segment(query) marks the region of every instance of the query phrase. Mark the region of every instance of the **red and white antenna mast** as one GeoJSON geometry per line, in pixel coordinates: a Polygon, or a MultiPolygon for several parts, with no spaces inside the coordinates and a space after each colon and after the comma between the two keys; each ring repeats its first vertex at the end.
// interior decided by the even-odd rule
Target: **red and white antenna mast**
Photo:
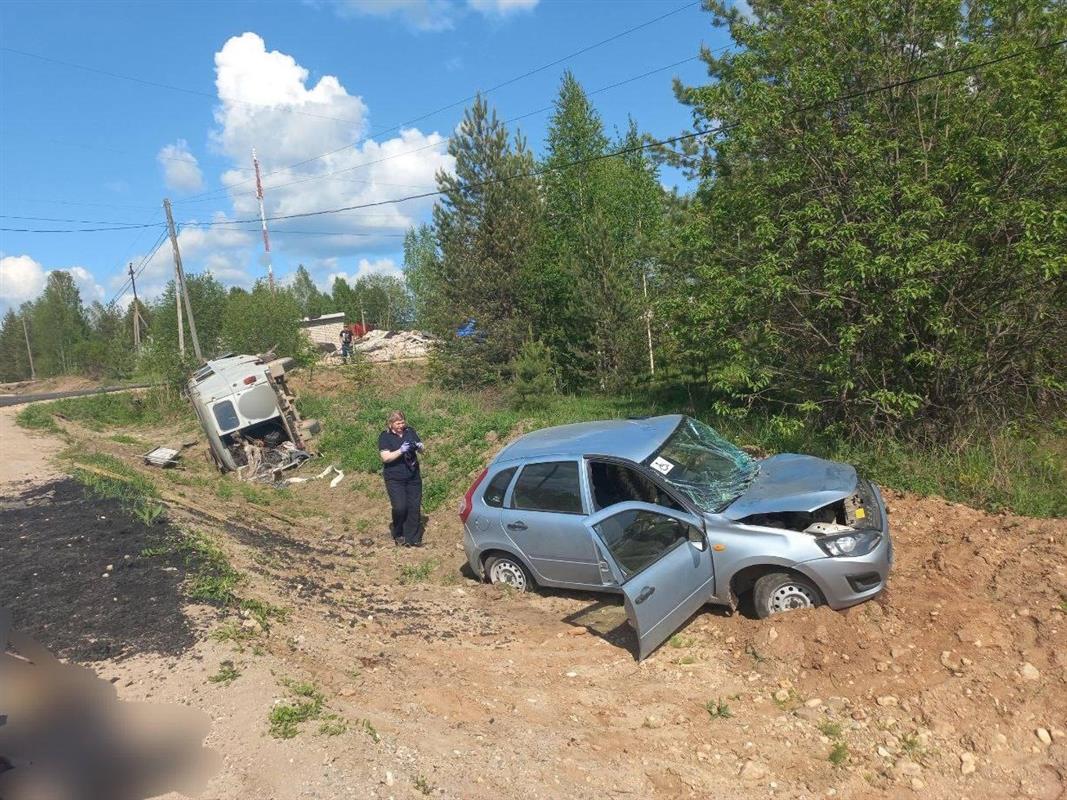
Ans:
{"type": "Polygon", "coordinates": [[[269,235],[265,215],[263,197],[263,190],[261,180],[259,164],[254,147],[252,149],[252,158],[256,179],[256,192],[261,220],[263,239],[267,264],[268,281],[271,291],[275,288],[271,261],[269,235]]]}

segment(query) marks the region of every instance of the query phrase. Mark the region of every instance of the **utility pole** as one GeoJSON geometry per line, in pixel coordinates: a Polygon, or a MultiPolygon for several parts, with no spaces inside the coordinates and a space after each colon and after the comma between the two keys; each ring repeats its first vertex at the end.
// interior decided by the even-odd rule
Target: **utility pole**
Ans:
{"type": "Polygon", "coordinates": [[[132,261],[129,263],[128,270],[130,278],[133,296],[133,312],[132,316],[133,330],[133,336],[135,351],[140,352],[140,320],[138,299],[137,295],[133,265],[132,261]]]}
{"type": "Polygon", "coordinates": [[[256,154],[254,146],[252,152],[252,158],[256,179],[256,192],[259,209],[267,268],[269,286],[272,292],[275,290],[274,279],[271,260],[269,237],[264,207],[264,198],[258,159],[256,154]]]}
{"type": "MultiPolygon", "coordinates": [[[[180,254],[170,201],[166,197],[163,201],[175,263],[176,273],[176,304],[179,303],[178,292],[180,290],[184,303],[195,355],[199,364],[204,361],[199,342],[194,318],[188,293],[180,254]]],[[[178,313],[179,323],[179,342],[180,350],[184,355],[184,336],[181,325],[181,309],[179,304],[178,313]]]]}
{"type": "Polygon", "coordinates": [[[655,372],[655,368],[651,330],[651,324],[652,313],[651,308],[648,304],[647,277],[642,269],[642,281],[643,293],[646,307],[645,314],[646,328],[650,369],[650,373],[654,378],[655,372]]]}
{"type": "Polygon", "coordinates": [[[26,344],[29,363],[31,370],[31,380],[36,380],[36,376],[28,334],[28,330],[26,324],[26,315],[24,313],[20,315],[24,332],[24,336],[26,344]]]}

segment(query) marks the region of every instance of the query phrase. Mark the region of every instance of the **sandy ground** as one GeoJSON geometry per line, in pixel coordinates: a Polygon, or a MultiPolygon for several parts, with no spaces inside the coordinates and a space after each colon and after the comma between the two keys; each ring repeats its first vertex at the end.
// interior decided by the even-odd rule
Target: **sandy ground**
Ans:
{"type": "MultiPolygon", "coordinates": [[[[612,597],[547,591],[516,595],[477,582],[464,572],[458,519],[449,506],[431,517],[425,551],[396,550],[384,532],[387,503],[376,476],[350,475],[336,490],[311,482],[271,497],[268,508],[235,494],[223,499],[205,462],[189,455],[184,470],[151,474],[173,496],[172,523],[213,534],[245,576],[240,592],[290,609],[289,618],[264,630],[241,614],[204,606],[183,606],[193,642],[169,649],[149,641],[128,643],[123,656],[87,662],[127,700],[185,704],[211,714],[207,743],[224,762],[203,796],[209,798],[586,798],[945,798],[1061,798],[1067,787],[1067,528],[1064,521],[989,514],[941,500],[886,492],[897,557],[889,590],[875,601],[839,614],[822,608],[762,622],[709,608],[696,615],[673,641],[639,664],[620,603],[612,597]],[[298,702],[291,681],[312,683],[324,698],[319,718],[302,722],[294,739],[271,737],[267,715],[279,704],[298,702]],[[238,673],[231,682],[213,681],[226,661],[238,673]],[[430,561],[426,580],[409,578],[411,568],[430,561]]],[[[136,448],[71,431],[139,468],[136,448]]],[[[48,621],[33,617],[22,629],[50,646],[48,621]]],[[[150,587],[173,573],[143,569],[138,582],[150,587]]],[[[39,579],[48,581],[48,558],[42,558],[39,579]]]]}
{"type": "Polygon", "coordinates": [[[22,407],[0,407],[0,494],[11,492],[21,485],[27,485],[57,476],[59,472],[50,461],[61,448],[61,444],[52,436],[33,434],[17,426],[14,419],[22,407]]]}

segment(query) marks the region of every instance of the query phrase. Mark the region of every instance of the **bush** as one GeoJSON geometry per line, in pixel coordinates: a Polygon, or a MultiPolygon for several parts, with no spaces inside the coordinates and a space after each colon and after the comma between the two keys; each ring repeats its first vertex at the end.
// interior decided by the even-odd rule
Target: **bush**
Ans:
{"type": "Polygon", "coordinates": [[[549,398],[554,394],[556,386],[555,377],[552,371],[552,359],[548,350],[541,342],[531,341],[524,344],[512,365],[512,378],[511,391],[513,404],[520,409],[544,408],[549,398]]]}

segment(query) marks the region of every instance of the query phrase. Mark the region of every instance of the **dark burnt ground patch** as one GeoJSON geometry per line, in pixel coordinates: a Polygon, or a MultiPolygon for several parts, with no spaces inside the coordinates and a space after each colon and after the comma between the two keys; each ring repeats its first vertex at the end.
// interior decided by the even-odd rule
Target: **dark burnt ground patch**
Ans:
{"type": "Polygon", "coordinates": [[[165,546],[176,534],[166,523],[147,526],[125,510],[117,500],[94,497],[73,479],[62,479],[26,491],[17,497],[0,498],[0,604],[12,611],[15,628],[37,640],[60,658],[85,661],[121,658],[145,652],[176,655],[193,645],[193,629],[183,613],[186,558],[165,546]],[[150,558],[141,554],[146,550],[157,552],[150,558]]]}

